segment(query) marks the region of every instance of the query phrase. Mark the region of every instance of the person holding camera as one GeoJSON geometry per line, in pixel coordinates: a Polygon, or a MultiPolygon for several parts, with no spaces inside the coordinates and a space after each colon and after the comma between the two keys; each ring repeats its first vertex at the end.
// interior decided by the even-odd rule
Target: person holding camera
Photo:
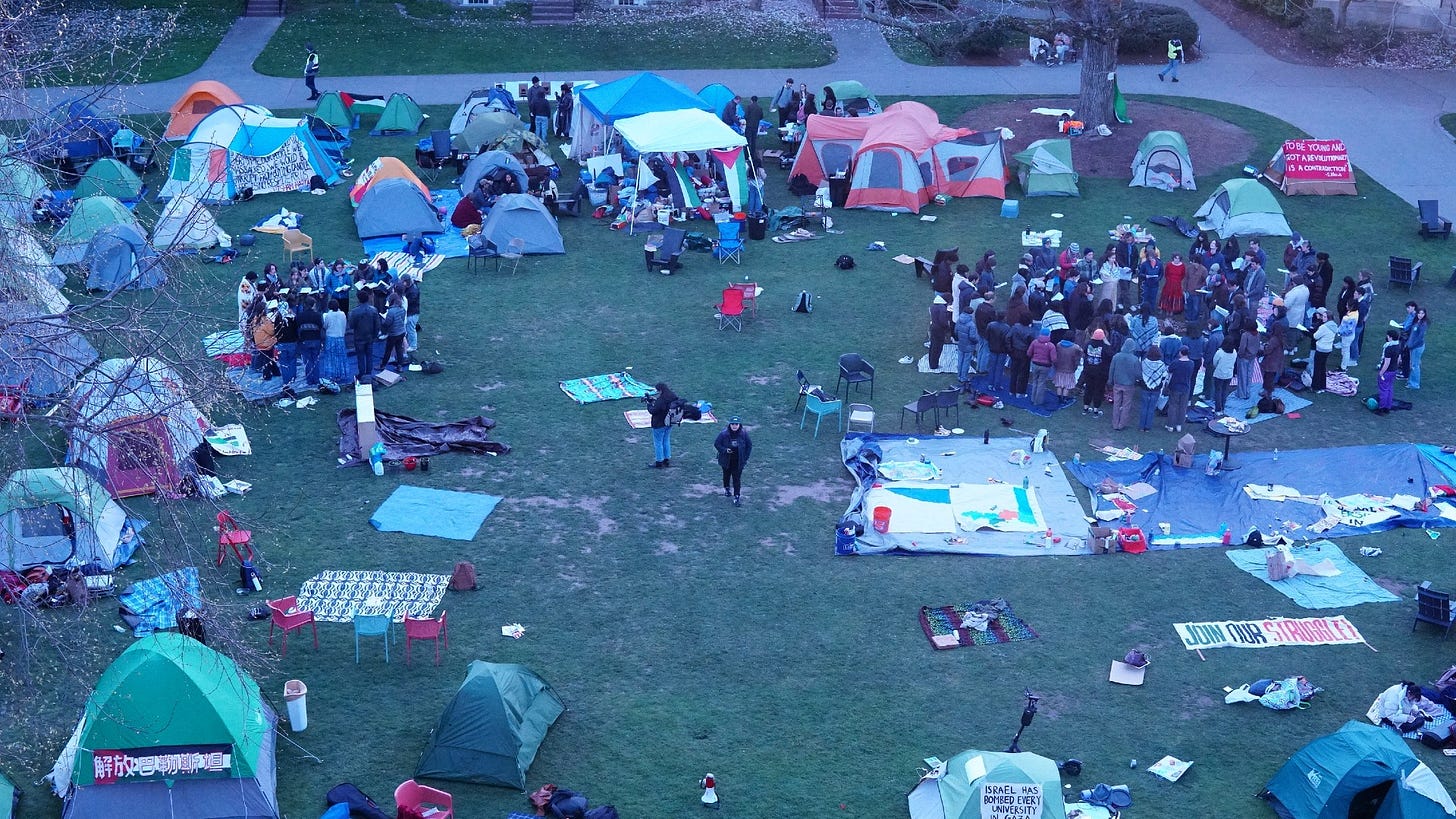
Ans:
{"type": "Polygon", "coordinates": [[[669,468],[671,451],[670,442],[671,425],[668,421],[668,413],[673,403],[678,402],[678,397],[665,382],[659,382],[654,385],[654,394],[642,398],[650,414],[651,431],[654,445],[655,460],[647,466],[651,468],[669,468]]]}
{"type": "Polygon", "coordinates": [[[1171,74],[1171,82],[1179,82],[1178,69],[1185,57],[1184,49],[1180,39],[1170,39],[1168,43],[1168,64],[1158,75],[1160,82],[1164,80],[1166,75],[1171,74]]]}
{"type": "Polygon", "coordinates": [[[749,435],[743,427],[739,416],[731,416],[727,427],[719,433],[714,442],[718,461],[723,473],[723,484],[725,495],[731,497],[735,507],[741,506],[741,476],[751,453],[752,444],[749,435]]]}

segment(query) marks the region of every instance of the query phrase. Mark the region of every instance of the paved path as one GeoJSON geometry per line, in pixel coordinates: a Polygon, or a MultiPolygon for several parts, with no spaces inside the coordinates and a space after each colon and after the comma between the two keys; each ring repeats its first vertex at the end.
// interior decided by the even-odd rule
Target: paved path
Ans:
{"type": "MultiPolygon", "coordinates": [[[[1176,94],[1235,103],[1270,113],[1315,136],[1344,138],[1357,165],[1406,200],[1438,197],[1456,212],[1456,144],[1437,123],[1441,113],[1456,109],[1450,97],[1456,70],[1435,71],[1319,68],[1285,63],[1267,54],[1191,0],[1170,0],[1188,10],[1200,25],[1206,58],[1183,69],[1182,83],[1159,83],[1155,67],[1128,67],[1121,72],[1120,85],[1127,94],[1176,94]]],[[[745,93],[771,94],[788,74],[814,88],[835,79],[859,79],[879,94],[892,95],[975,94],[1076,94],[1078,70],[1028,65],[1001,67],[928,67],[911,65],[898,60],[873,23],[845,20],[830,25],[840,57],[833,65],[814,69],[692,70],[660,72],[694,88],[719,81],[745,93]]],[[[270,78],[252,71],[251,63],[278,27],[278,19],[240,17],[202,68],[185,78],[117,89],[112,105],[133,113],[164,111],[197,79],[222,79],[247,101],[275,109],[307,106],[302,78],[270,78]]],[[[369,93],[404,91],[422,104],[457,104],[468,92],[502,76],[474,75],[320,77],[320,86],[369,93]]],[[[75,93],[75,89],[42,89],[33,92],[29,104],[37,111],[75,93]]],[[[565,78],[615,79],[633,71],[555,72],[565,78]]]]}

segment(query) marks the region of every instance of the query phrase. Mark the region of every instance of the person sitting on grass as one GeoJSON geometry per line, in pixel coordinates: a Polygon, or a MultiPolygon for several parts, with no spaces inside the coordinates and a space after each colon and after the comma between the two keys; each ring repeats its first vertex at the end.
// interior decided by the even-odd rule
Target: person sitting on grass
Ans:
{"type": "Polygon", "coordinates": [[[1420,686],[1415,683],[1403,680],[1383,691],[1374,701],[1367,713],[1367,718],[1374,724],[1393,728],[1402,734],[1421,729],[1431,718],[1437,706],[1425,697],[1420,686]]]}

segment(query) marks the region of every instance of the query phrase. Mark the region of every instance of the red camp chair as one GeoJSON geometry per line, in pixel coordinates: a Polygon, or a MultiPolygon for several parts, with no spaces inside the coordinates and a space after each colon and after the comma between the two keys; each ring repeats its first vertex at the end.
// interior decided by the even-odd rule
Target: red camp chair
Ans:
{"type": "Polygon", "coordinates": [[[312,625],[315,649],[318,650],[318,637],[314,611],[298,610],[296,595],[266,602],[271,614],[269,641],[271,647],[275,627],[283,630],[281,655],[286,657],[287,636],[290,631],[299,630],[305,625],[312,625]]]}
{"type": "Polygon", "coordinates": [[[216,517],[218,528],[218,548],[216,562],[218,566],[222,565],[225,559],[226,549],[230,547],[241,563],[254,560],[254,553],[250,545],[251,537],[250,530],[242,529],[228,511],[224,510],[218,513],[216,517]],[[246,557],[241,553],[240,546],[247,549],[246,557]]]}
{"type": "Polygon", "coordinates": [[[30,379],[26,378],[19,385],[6,385],[0,386],[0,419],[12,421],[18,423],[24,418],[25,399],[28,389],[30,379]]]}
{"type": "Polygon", "coordinates": [[[428,816],[432,819],[451,819],[453,815],[453,796],[447,792],[420,784],[411,778],[398,786],[394,795],[397,808],[402,811],[408,809],[416,815],[428,816]],[[435,809],[433,813],[426,813],[431,809],[435,809]]]}
{"type": "Polygon", "coordinates": [[[743,291],[734,287],[730,287],[723,290],[721,294],[721,303],[717,306],[720,330],[732,325],[737,331],[742,332],[742,317],[744,310],[744,295],[743,291]]]}

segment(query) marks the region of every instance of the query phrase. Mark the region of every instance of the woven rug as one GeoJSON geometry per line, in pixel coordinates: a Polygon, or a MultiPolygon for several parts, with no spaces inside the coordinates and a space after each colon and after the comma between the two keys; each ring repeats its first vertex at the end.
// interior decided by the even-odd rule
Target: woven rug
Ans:
{"type": "MultiPolygon", "coordinates": [[[[651,427],[651,413],[645,409],[624,410],[624,416],[629,426],[633,429],[646,429],[651,427]]],[[[717,417],[710,411],[703,414],[699,420],[695,421],[684,419],[682,423],[687,424],[693,423],[712,424],[718,423],[717,417]]]]}
{"type": "Polygon", "coordinates": [[[989,622],[986,631],[959,627],[966,614],[976,606],[989,601],[979,601],[975,604],[920,608],[919,618],[922,628],[936,650],[941,650],[974,645],[990,645],[1039,638],[1037,632],[1014,614],[1009,605],[1000,615],[989,622]]]}
{"type": "Polygon", "coordinates": [[[558,382],[561,390],[577,403],[582,404],[626,398],[640,398],[649,394],[652,390],[650,386],[641,382],[624,372],[618,372],[558,382]]]}
{"type": "Polygon", "coordinates": [[[304,582],[298,593],[298,609],[313,611],[316,620],[323,622],[351,623],[355,614],[391,614],[395,622],[402,622],[406,615],[419,618],[431,617],[443,599],[450,579],[449,575],[400,572],[330,570],[318,574],[304,582]]]}

